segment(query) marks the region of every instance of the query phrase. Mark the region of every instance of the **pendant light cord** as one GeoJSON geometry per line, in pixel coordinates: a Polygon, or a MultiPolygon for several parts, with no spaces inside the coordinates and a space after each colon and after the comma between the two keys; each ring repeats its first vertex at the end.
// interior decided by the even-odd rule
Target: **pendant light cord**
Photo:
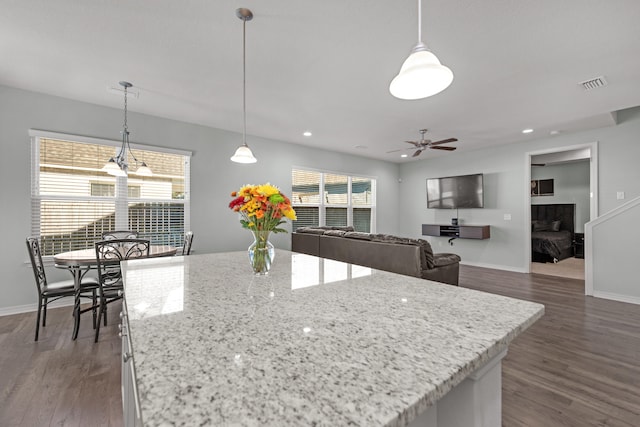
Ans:
{"type": "Polygon", "coordinates": [[[247,146],[246,145],[246,18],[243,18],[243,145],[247,146]]]}
{"type": "Polygon", "coordinates": [[[418,43],[422,42],[421,29],[422,25],[422,21],[421,16],[422,16],[421,7],[421,0],[418,0],[418,43]]]}
{"type": "Polygon", "coordinates": [[[118,157],[122,158],[123,162],[126,161],[126,151],[128,150],[133,160],[136,164],[140,163],[131,150],[129,139],[129,134],[127,121],[128,105],[128,86],[124,85],[124,112],[123,135],[123,144],[120,155],[118,157]],[[126,144],[126,149],[124,148],[126,144]]]}
{"type": "Polygon", "coordinates": [[[128,102],[127,100],[128,90],[127,86],[124,86],[124,120],[123,127],[125,134],[128,130],[127,121],[127,110],[128,102]]]}

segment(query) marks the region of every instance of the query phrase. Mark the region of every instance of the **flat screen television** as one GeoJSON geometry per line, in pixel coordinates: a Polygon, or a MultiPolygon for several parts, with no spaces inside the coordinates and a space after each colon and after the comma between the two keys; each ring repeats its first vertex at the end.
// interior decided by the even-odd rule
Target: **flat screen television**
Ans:
{"type": "Polygon", "coordinates": [[[481,208],[483,208],[483,174],[471,174],[473,175],[456,176],[427,179],[427,207],[433,209],[481,208]]]}

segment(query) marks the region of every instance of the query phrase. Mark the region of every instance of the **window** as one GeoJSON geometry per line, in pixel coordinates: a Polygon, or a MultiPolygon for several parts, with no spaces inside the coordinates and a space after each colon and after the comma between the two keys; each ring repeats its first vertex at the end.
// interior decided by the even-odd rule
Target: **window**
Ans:
{"type": "Polygon", "coordinates": [[[307,170],[293,169],[292,174],[292,200],[297,216],[297,220],[293,222],[293,231],[300,227],[321,225],[326,226],[353,226],[355,230],[365,232],[375,231],[375,179],[307,170]]]}
{"type": "Polygon", "coordinates": [[[148,239],[155,244],[182,246],[184,231],[189,229],[189,175],[190,153],[176,150],[132,148],[136,157],[146,162],[152,169],[154,174],[150,177],[137,176],[133,170],[128,177],[114,177],[101,171],[106,161],[120,150],[119,142],[36,131],[29,131],[32,138],[32,183],[31,190],[32,234],[41,237],[42,254],[46,256],[65,251],[92,248],[95,242],[101,239],[102,233],[111,230],[136,230],[140,238],[148,239]]]}
{"type": "MultiPolygon", "coordinates": [[[[91,185],[91,196],[108,196],[115,197],[115,184],[108,184],[92,182],[91,185]]],[[[131,186],[127,186],[129,198],[140,198],[140,186],[131,186]]]]}

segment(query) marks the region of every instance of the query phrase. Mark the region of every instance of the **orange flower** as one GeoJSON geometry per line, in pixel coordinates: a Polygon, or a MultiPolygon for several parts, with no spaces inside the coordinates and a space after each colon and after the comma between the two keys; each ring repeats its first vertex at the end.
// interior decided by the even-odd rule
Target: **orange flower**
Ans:
{"type": "Polygon", "coordinates": [[[291,204],[290,199],[283,195],[277,187],[268,183],[261,185],[245,185],[237,191],[230,193],[234,198],[229,205],[232,210],[239,213],[241,217],[240,221],[243,227],[253,231],[272,231],[276,233],[287,231],[279,226],[285,222],[285,219],[295,220],[296,216],[291,204]]]}

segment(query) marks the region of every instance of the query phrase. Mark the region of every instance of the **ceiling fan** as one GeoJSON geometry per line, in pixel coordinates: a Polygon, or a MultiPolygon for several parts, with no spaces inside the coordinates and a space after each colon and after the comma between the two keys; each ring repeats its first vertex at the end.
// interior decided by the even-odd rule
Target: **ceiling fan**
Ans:
{"type": "MultiPolygon", "coordinates": [[[[439,146],[442,144],[458,141],[456,138],[450,138],[438,141],[425,140],[425,134],[427,131],[427,129],[421,129],[420,131],[421,137],[420,141],[404,141],[414,146],[407,149],[416,149],[412,156],[413,157],[418,157],[426,148],[432,149],[436,149],[450,151],[456,150],[456,147],[444,146],[439,146]]],[[[391,150],[386,153],[390,153],[405,150],[405,149],[400,149],[396,150],[391,150]]]]}

